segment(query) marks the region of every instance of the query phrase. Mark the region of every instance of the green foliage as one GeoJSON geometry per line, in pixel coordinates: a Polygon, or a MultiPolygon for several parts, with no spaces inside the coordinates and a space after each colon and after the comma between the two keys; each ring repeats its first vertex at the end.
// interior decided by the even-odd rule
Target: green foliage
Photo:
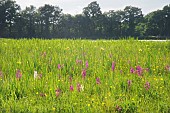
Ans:
{"type": "Polygon", "coordinates": [[[100,112],[135,112],[164,112],[168,113],[170,110],[170,89],[169,91],[170,83],[170,60],[169,41],[161,42],[138,41],[133,38],[129,37],[129,40],[110,41],[102,40],[48,40],[34,39],[30,40],[24,39],[19,40],[5,39],[0,39],[0,112],[61,112],[65,113],[76,112],[93,112],[91,113],[100,112]],[[86,70],[86,76],[82,77],[82,70],[86,70]],[[37,71],[37,76],[35,76],[35,71],[37,71]],[[19,79],[19,74],[23,74],[19,79]],[[73,90],[69,88],[73,85],[73,90]],[[131,71],[133,67],[134,72],[131,71]]]}

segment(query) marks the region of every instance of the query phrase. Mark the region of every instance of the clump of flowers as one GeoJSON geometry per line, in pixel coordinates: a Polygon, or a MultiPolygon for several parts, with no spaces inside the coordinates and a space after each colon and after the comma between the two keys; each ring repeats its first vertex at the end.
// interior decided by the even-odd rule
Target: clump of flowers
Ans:
{"type": "Polygon", "coordinates": [[[100,80],[101,79],[97,77],[96,79],[96,83],[99,84],[101,84],[100,80]]]}
{"type": "Polygon", "coordinates": [[[143,70],[141,66],[137,66],[136,68],[136,72],[138,76],[141,76],[143,72],[143,70]]]}
{"type": "Polygon", "coordinates": [[[16,73],[16,77],[17,79],[21,79],[22,75],[21,71],[18,69],[16,73]]]}
{"type": "Polygon", "coordinates": [[[82,86],[79,82],[77,85],[77,88],[78,92],[85,90],[84,89],[83,84],[82,86]]]}
{"type": "Polygon", "coordinates": [[[148,82],[146,82],[144,86],[146,90],[149,90],[150,88],[150,83],[148,82]]]}
{"type": "Polygon", "coordinates": [[[140,66],[136,66],[136,71],[135,69],[131,67],[130,69],[130,73],[135,74],[139,75],[137,76],[142,76],[144,71],[148,72],[150,70],[147,68],[143,68],[140,66]]]}

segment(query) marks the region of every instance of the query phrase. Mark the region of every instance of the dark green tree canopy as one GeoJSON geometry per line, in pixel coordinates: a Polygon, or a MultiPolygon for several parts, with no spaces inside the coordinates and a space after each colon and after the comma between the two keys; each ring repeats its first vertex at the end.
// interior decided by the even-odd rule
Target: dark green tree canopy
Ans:
{"type": "Polygon", "coordinates": [[[83,14],[88,17],[93,17],[91,18],[96,17],[97,17],[102,14],[99,4],[95,1],[93,2],[91,2],[88,6],[83,9],[83,14]]]}
{"type": "Polygon", "coordinates": [[[7,37],[20,38],[24,37],[29,38],[35,37],[46,38],[53,38],[57,37],[62,38],[89,38],[94,39],[102,37],[105,38],[112,38],[117,39],[120,37],[127,37],[131,36],[138,37],[156,36],[166,37],[170,37],[170,4],[165,6],[161,9],[150,13],[145,16],[143,14],[141,8],[136,7],[132,6],[127,6],[122,10],[118,10],[116,11],[111,9],[107,12],[102,13],[100,6],[95,0],[87,5],[88,6],[83,8],[82,14],[78,14],[74,15],[62,13],[62,9],[56,5],[52,5],[46,4],[38,8],[32,5],[25,8],[25,9],[21,10],[20,6],[13,0],[0,0],[0,37],[7,37]]]}

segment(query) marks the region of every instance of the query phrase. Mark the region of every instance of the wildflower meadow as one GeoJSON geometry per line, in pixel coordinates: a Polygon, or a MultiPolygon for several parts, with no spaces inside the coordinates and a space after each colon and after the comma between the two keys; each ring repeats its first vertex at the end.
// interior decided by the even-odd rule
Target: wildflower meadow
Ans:
{"type": "Polygon", "coordinates": [[[16,113],[32,113],[37,112],[41,113],[45,112],[64,113],[112,113],[116,112],[129,113],[170,113],[170,41],[156,42],[158,41],[140,41],[131,39],[127,40],[73,40],[59,39],[53,40],[31,39],[21,39],[17,40],[11,39],[0,39],[0,112],[5,113],[15,112],[16,113]]]}

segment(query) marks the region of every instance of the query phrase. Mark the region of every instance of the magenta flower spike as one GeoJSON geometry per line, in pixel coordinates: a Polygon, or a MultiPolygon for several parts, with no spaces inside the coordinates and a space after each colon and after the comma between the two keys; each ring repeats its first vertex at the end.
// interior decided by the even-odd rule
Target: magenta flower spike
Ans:
{"type": "Polygon", "coordinates": [[[114,72],[115,68],[115,62],[112,62],[112,69],[114,72]]]}
{"type": "Polygon", "coordinates": [[[83,69],[82,74],[83,79],[85,79],[86,75],[86,71],[87,70],[83,69]]]}
{"type": "Polygon", "coordinates": [[[100,80],[97,76],[96,81],[97,84],[101,84],[100,80]]]}
{"type": "Polygon", "coordinates": [[[143,71],[143,69],[139,66],[136,67],[136,73],[139,75],[137,76],[141,76],[143,71]]]}
{"type": "Polygon", "coordinates": [[[130,87],[132,82],[133,81],[129,80],[126,82],[128,83],[128,87],[130,87]]]}
{"type": "Polygon", "coordinates": [[[73,85],[70,85],[70,91],[74,91],[73,85]]]}
{"type": "Polygon", "coordinates": [[[20,70],[18,69],[16,73],[16,78],[19,79],[22,77],[22,74],[20,70]]]}
{"type": "Polygon", "coordinates": [[[135,73],[134,67],[133,69],[131,66],[130,71],[130,73],[135,73]]]}
{"type": "Polygon", "coordinates": [[[148,82],[146,82],[144,86],[146,90],[149,90],[150,88],[150,83],[148,82]]]}
{"type": "Polygon", "coordinates": [[[61,69],[61,65],[59,63],[58,65],[58,69],[60,70],[61,69]]]}
{"type": "Polygon", "coordinates": [[[87,60],[85,64],[86,64],[86,69],[87,69],[89,65],[88,62],[87,60]]]}

